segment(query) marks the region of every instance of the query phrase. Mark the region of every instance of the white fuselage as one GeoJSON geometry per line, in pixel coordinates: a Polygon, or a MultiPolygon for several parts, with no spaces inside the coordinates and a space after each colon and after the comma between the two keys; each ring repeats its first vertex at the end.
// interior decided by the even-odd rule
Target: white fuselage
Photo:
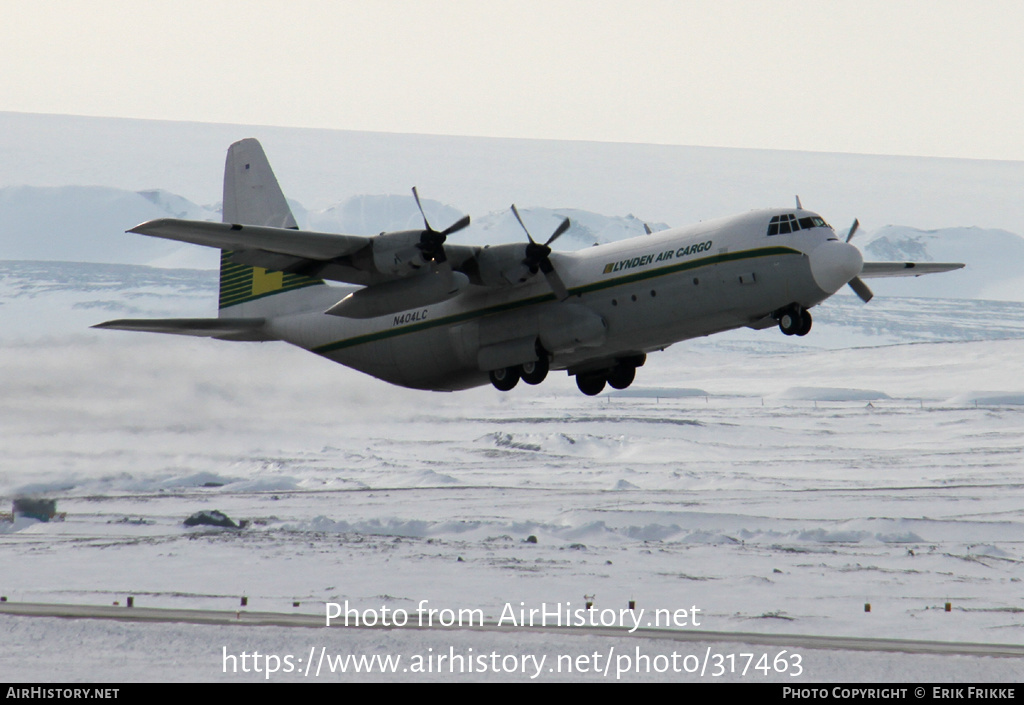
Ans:
{"type": "MultiPolygon", "coordinates": [[[[550,259],[571,295],[559,303],[542,274],[521,285],[502,288],[471,286],[449,301],[369,319],[340,318],[322,313],[353,290],[349,287],[318,287],[308,311],[277,316],[264,305],[259,314],[267,319],[267,331],[275,337],[394,384],[421,389],[457,390],[489,383],[484,357],[514,353],[517,340],[554,340],[550,368],[581,372],[608,366],[619,358],[660,350],[676,342],[744,326],[764,327],[774,313],[793,304],[806,310],[829,297],[859,273],[862,259],[855,248],[839,241],[830,226],[815,226],[784,234],[769,235],[769,220],[782,213],[794,213],[799,220],[817,216],[809,211],[773,209],[710,221],[568,253],[553,252],[550,259]]],[[[289,307],[288,297],[312,292],[280,293],[282,315],[289,307]]],[[[221,314],[245,317],[247,304],[242,304],[221,314]]]]}

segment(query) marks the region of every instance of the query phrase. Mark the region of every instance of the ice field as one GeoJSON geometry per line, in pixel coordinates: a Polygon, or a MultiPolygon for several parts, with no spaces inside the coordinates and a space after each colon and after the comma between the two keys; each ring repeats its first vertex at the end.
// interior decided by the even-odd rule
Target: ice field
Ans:
{"type": "MultiPolygon", "coordinates": [[[[1,593],[11,601],[110,604],[132,595],[137,606],[235,610],[244,594],[252,611],[322,613],[326,602],[412,611],[424,600],[437,609],[473,609],[494,622],[507,605],[582,604],[589,595],[597,608],[699,609],[701,630],[1020,644],[1024,633],[1021,457],[1024,444],[1022,304],[876,297],[868,306],[842,295],[815,309],[815,330],[799,342],[776,331],[744,331],[688,342],[651,356],[629,391],[588,398],[565,376],[503,394],[488,387],[449,395],[398,389],[280,343],[246,344],[91,331],[86,326],[132,307],[136,315],[185,315],[205,303],[214,283],[210,273],[40,265],[28,273],[12,264],[5,269],[3,300],[10,324],[0,349],[1,497],[31,494],[57,498],[64,522],[0,524],[1,593]],[[187,515],[210,508],[252,522],[242,531],[182,526],[187,515]],[[42,323],[49,306],[63,313],[42,323]]],[[[4,617],[11,624],[0,662],[33,680],[238,680],[221,669],[222,647],[240,652],[245,644],[304,654],[315,642],[347,653],[461,649],[574,653],[649,643],[636,637],[337,630],[146,625],[4,617]],[[40,633],[71,645],[49,659],[29,646],[40,633]]],[[[899,656],[799,649],[807,680],[1015,680],[1017,660],[956,656],[899,656]]],[[[690,673],[632,676],[633,680],[693,678],[690,673]]],[[[544,673],[543,678],[606,677],[544,673]]],[[[529,678],[507,673],[476,678],[529,678]]]]}

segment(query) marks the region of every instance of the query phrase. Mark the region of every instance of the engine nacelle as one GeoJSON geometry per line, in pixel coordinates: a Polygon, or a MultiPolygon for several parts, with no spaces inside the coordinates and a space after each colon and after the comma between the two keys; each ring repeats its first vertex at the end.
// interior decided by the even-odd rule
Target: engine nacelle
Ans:
{"type": "Polygon", "coordinates": [[[405,277],[421,272],[427,261],[419,246],[423,234],[421,230],[383,233],[372,238],[372,258],[375,269],[380,273],[392,276],[405,277]]]}
{"type": "Polygon", "coordinates": [[[499,287],[516,285],[526,281],[532,274],[529,267],[522,263],[526,256],[526,244],[513,243],[487,247],[479,251],[476,257],[479,284],[491,287],[499,287]]]}

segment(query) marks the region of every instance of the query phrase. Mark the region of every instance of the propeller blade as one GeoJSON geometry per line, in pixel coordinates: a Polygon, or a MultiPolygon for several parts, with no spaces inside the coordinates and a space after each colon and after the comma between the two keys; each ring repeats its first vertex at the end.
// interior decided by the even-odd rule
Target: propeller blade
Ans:
{"type": "Polygon", "coordinates": [[[568,217],[566,217],[547,241],[544,245],[550,246],[553,242],[570,228],[570,221],[568,217]]]}
{"type": "Polygon", "coordinates": [[[470,223],[471,218],[468,214],[444,230],[441,234],[446,237],[467,227],[470,223]]]}
{"type": "Polygon", "coordinates": [[[546,257],[539,262],[539,269],[544,274],[558,301],[563,301],[569,297],[569,292],[554,267],[549,258],[546,257]]]}
{"type": "Polygon", "coordinates": [[[859,277],[855,277],[847,283],[851,288],[864,303],[869,302],[873,297],[873,293],[865,283],[859,277]]]}
{"type": "Polygon", "coordinates": [[[855,219],[849,230],[846,238],[846,242],[849,243],[858,229],[859,227],[859,220],[855,219]]]}
{"type": "Polygon", "coordinates": [[[416,187],[414,186],[412,190],[416,204],[420,212],[424,222],[427,231],[433,231],[433,229],[430,225],[428,221],[423,208],[421,204],[419,195],[416,187]]]}
{"type": "Polygon", "coordinates": [[[531,243],[535,243],[535,242],[530,234],[523,221],[514,203],[511,205],[511,209],[515,217],[523,229],[531,243]]]}
{"type": "Polygon", "coordinates": [[[565,285],[549,260],[545,259],[541,266],[541,268],[549,285],[556,296],[558,301],[564,301],[569,297],[569,293],[565,285]]]}

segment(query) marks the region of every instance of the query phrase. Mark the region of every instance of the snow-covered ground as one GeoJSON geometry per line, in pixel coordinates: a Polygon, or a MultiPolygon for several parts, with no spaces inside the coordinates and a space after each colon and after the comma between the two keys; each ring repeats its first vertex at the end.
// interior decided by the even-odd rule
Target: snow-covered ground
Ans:
{"type": "MultiPolygon", "coordinates": [[[[12,262],[3,268],[0,399],[0,497],[33,494],[56,498],[65,522],[2,524],[0,593],[11,601],[110,604],[132,595],[137,606],[236,609],[243,594],[254,611],[321,613],[325,602],[414,611],[423,599],[438,609],[473,609],[493,621],[513,607],[593,600],[598,609],[699,609],[700,630],[1021,644],[1022,640],[1024,393],[1024,309],[1017,303],[876,297],[868,306],[844,294],[815,309],[815,328],[806,339],[785,338],[777,330],[743,331],[685,343],[651,356],[628,394],[584,398],[566,376],[504,395],[488,387],[450,395],[400,390],[279,343],[247,344],[93,331],[85,326],[114,316],[208,315],[216,282],[212,273],[12,262]],[[204,508],[253,522],[243,531],[185,528],[182,520],[204,508]]],[[[580,654],[715,654],[780,654],[781,648],[528,633],[369,631],[132,624],[5,616],[0,663],[20,680],[238,680],[263,674],[224,673],[224,650],[307,657],[312,646],[343,654],[471,654],[580,654]]],[[[802,656],[803,672],[718,676],[745,681],[1020,680],[1016,659],[882,654],[789,648],[802,656]]],[[[606,678],[603,674],[543,672],[542,679],[606,678]]],[[[628,676],[633,680],[701,678],[669,672],[628,676]]],[[[458,678],[524,678],[529,674],[479,673],[458,678]]],[[[452,678],[447,674],[399,673],[396,678],[452,678]]]]}
{"type": "MultiPolygon", "coordinates": [[[[369,610],[464,609],[496,621],[507,609],[594,602],[596,610],[680,610],[701,620],[677,630],[1023,644],[1024,295],[1019,274],[1024,228],[1024,163],[362,133],[0,113],[0,257],[0,296],[0,499],[32,494],[56,499],[66,521],[0,523],[0,594],[11,601],[110,605],[132,596],[137,606],[237,610],[244,594],[252,611],[321,613],[329,601],[369,610]],[[153,216],[217,219],[226,145],[250,135],[261,139],[302,226],[353,232],[419,226],[408,189],[418,186],[432,223],[443,226],[465,211],[474,217],[458,241],[490,243],[523,238],[507,209],[515,200],[538,238],[563,213],[578,226],[558,242],[571,249],[672,225],[801,200],[843,232],[856,215],[863,227],[855,242],[869,259],[964,260],[967,270],[920,279],[870,282],[876,296],[867,306],[846,292],[814,310],[814,330],[805,339],[745,330],[684,343],[652,356],[627,392],[584,398],[565,375],[503,395],[488,387],[449,395],[400,390],[279,343],[245,344],[90,330],[88,326],[111,318],[213,315],[217,253],[122,233],[153,216]],[[242,531],[183,527],[189,514],[215,508],[250,524],[242,531]]],[[[540,670],[541,680],[613,679],[623,657],[649,657],[649,672],[626,674],[630,680],[849,681],[1018,681],[1017,659],[880,653],[576,633],[313,629],[137,623],[0,616],[0,674],[21,681],[262,680],[266,674],[224,668],[254,651],[308,664],[312,648],[336,656],[402,656],[397,672],[322,676],[336,680],[453,679],[449,668],[407,672],[418,657],[500,655],[499,672],[462,673],[459,680],[531,679],[524,657],[571,658],[574,670],[540,670]],[[704,676],[690,672],[695,658],[711,665],[704,676]]]]}

